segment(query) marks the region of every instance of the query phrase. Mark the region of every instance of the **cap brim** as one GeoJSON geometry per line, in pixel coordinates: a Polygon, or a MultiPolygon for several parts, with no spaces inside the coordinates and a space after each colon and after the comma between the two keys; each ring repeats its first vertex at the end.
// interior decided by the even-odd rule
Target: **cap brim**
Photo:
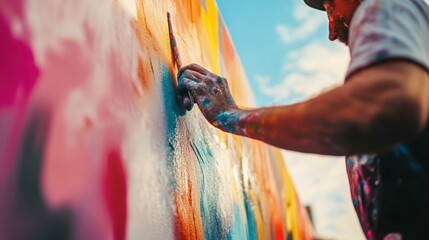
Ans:
{"type": "Polygon", "coordinates": [[[324,5],[323,4],[323,0],[304,0],[305,3],[309,6],[316,9],[323,11],[325,11],[324,5]]]}

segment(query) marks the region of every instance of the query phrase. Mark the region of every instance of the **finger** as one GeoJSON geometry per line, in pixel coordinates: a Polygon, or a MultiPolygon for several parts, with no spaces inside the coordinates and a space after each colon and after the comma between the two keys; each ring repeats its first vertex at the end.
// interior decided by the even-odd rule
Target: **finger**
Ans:
{"type": "Polygon", "coordinates": [[[192,92],[194,91],[199,87],[199,83],[197,82],[193,79],[185,78],[183,77],[179,79],[177,88],[179,93],[183,95],[184,94],[188,92],[188,91],[192,92]]]}
{"type": "Polygon", "coordinates": [[[198,87],[198,83],[190,79],[182,78],[178,85],[177,90],[178,91],[179,101],[186,110],[189,111],[191,110],[194,104],[193,96],[192,96],[191,92],[197,92],[195,91],[198,87]]]}
{"type": "Polygon", "coordinates": [[[183,95],[182,102],[182,104],[185,109],[185,110],[190,111],[193,107],[194,103],[192,95],[188,92],[188,94],[183,95]]]}
{"type": "Polygon", "coordinates": [[[222,78],[216,74],[215,74],[203,67],[199,65],[194,63],[195,64],[191,64],[185,67],[185,70],[190,70],[206,76],[210,76],[216,79],[217,78],[222,78]]]}
{"type": "Polygon", "coordinates": [[[198,72],[191,70],[186,70],[179,74],[178,75],[178,79],[185,78],[187,78],[193,80],[197,82],[200,82],[205,80],[206,76],[198,72]]]}
{"type": "Polygon", "coordinates": [[[190,101],[191,104],[193,104],[196,97],[200,95],[204,95],[204,89],[203,85],[197,82],[187,79],[185,79],[181,78],[184,79],[180,81],[177,88],[178,94],[183,99],[186,95],[190,101]]]}
{"type": "Polygon", "coordinates": [[[197,72],[203,75],[207,75],[212,73],[203,67],[197,64],[193,63],[193,64],[188,65],[184,67],[179,70],[179,76],[184,72],[187,70],[189,70],[197,72]]]}

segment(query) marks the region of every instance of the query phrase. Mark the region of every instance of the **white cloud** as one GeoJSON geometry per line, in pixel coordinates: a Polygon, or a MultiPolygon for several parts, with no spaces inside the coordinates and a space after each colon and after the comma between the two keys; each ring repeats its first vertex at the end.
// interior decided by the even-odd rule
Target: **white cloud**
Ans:
{"type": "MultiPolygon", "coordinates": [[[[286,73],[280,83],[273,83],[269,76],[265,76],[259,75],[255,77],[261,92],[265,95],[272,98],[275,104],[293,103],[314,96],[322,91],[342,83],[349,60],[347,48],[333,44],[322,44],[319,42],[315,41],[292,52],[285,56],[285,63],[281,69],[286,73]]],[[[296,26],[283,24],[279,24],[275,26],[275,30],[282,41],[286,44],[293,43],[305,39],[309,39],[316,30],[322,27],[326,23],[324,14],[316,12],[300,2],[302,4],[297,4],[293,11],[293,18],[300,23],[296,26]]]]}
{"type": "Polygon", "coordinates": [[[258,75],[254,77],[257,83],[258,83],[259,89],[263,94],[274,99],[275,102],[278,102],[278,98],[283,99],[281,98],[286,98],[290,97],[290,89],[286,88],[275,88],[277,87],[271,85],[271,80],[269,76],[262,75],[258,75]]]}
{"type": "Polygon", "coordinates": [[[301,2],[295,6],[293,13],[294,18],[299,21],[302,21],[306,19],[312,15],[313,15],[314,11],[314,9],[308,7],[307,5],[301,2]]]}
{"type": "Polygon", "coordinates": [[[275,29],[277,33],[280,37],[283,42],[287,44],[296,41],[308,38],[312,33],[313,33],[322,25],[323,21],[320,21],[320,18],[310,18],[304,22],[297,27],[292,27],[282,24],[276,25],[275,29]]]}
{"type": "Polygon", "coordinates": [[[282,81],[276,84],[272,84],[268,76],[254,76],[262,93],[274,99],[274,103],[291,103],[304,100],[332,87],[339,85],[343,82],[345,74],[349,61],[349,56],[347,48],[337,44],[322,44],[318,42],[313,42],[308,45],[303,47],[288,54],[283,68],[285,75],[282,81]]]}
{"type": "Polygon", "coordinates": [[[345,168],[344,157],[340,157],[324,156],[312,154],[306,154],[284,150],[283,153],[290,173],[303,204],[311,206],[315,225],[318,236],[330,239],[338,239],[351,240],[364,239],[356,214],[353,207],[348,185],[348,181],[345,168]]]}
{"type": "Polygon", "coordinates": [[[304,39],[308,38],[312,34],[325,23],[324,18],[325,18],[323,14],[314,14],[314,10],[305,6],[301,3],[296,6],[293,12],[295,20],[299,21],[301,23],[296,26],[287,25],[283,24],[279,24],[275,26],[275,30],[278,35],[283,42],[287,44],[304,39]]]}

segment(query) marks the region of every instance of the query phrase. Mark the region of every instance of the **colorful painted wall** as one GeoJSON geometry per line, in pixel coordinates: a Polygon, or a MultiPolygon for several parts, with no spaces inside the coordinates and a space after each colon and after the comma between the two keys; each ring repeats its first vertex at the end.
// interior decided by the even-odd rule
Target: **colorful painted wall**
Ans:
{"type": "Polygon", "coordinates": [[[239,59],[213,0],[61,0],[0,0],[0,233],[1,239],[219,239],[312,239],[312,228],[298,198],[279,150],[252,140],[226,134],[209,126],[197,108],[186,114],[177,102],[175,92],[177,70],[173,64],[167,25],[167,10],[170,14],[183,64],[195,62],[227,78],[231,84],[230,88],[240,106],[253,106],[252,96],[239,59]]]}

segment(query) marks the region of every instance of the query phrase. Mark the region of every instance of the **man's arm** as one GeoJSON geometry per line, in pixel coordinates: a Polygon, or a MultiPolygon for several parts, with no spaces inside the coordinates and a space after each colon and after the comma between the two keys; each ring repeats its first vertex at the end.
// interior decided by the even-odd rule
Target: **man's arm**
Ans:
{"type": "Polygon", "coordinates": [[[252,109],[240,109],[231,101],[228,88],[223,89],[222,84],[216,86],[216,81],[221,82],[217,76],[198,66],[192,65],[183,69],[179,83],[179,91],[190,90],[205,117],[215,126],[225,131],[261,140],[267,143],[283,148],[296,151],[332,155],[345,155],[383,151],[398,143],[415,137],[425,127],[428,116],[429,105],[429,80],[427,72],[413,63],[398,60],[386,62],[364,69],[352,75],[343,86],[331,90],[305,102],[293,105],[252,109]],[[209,89],[220,89],[222,94],[211,97],[209,89]]]}

